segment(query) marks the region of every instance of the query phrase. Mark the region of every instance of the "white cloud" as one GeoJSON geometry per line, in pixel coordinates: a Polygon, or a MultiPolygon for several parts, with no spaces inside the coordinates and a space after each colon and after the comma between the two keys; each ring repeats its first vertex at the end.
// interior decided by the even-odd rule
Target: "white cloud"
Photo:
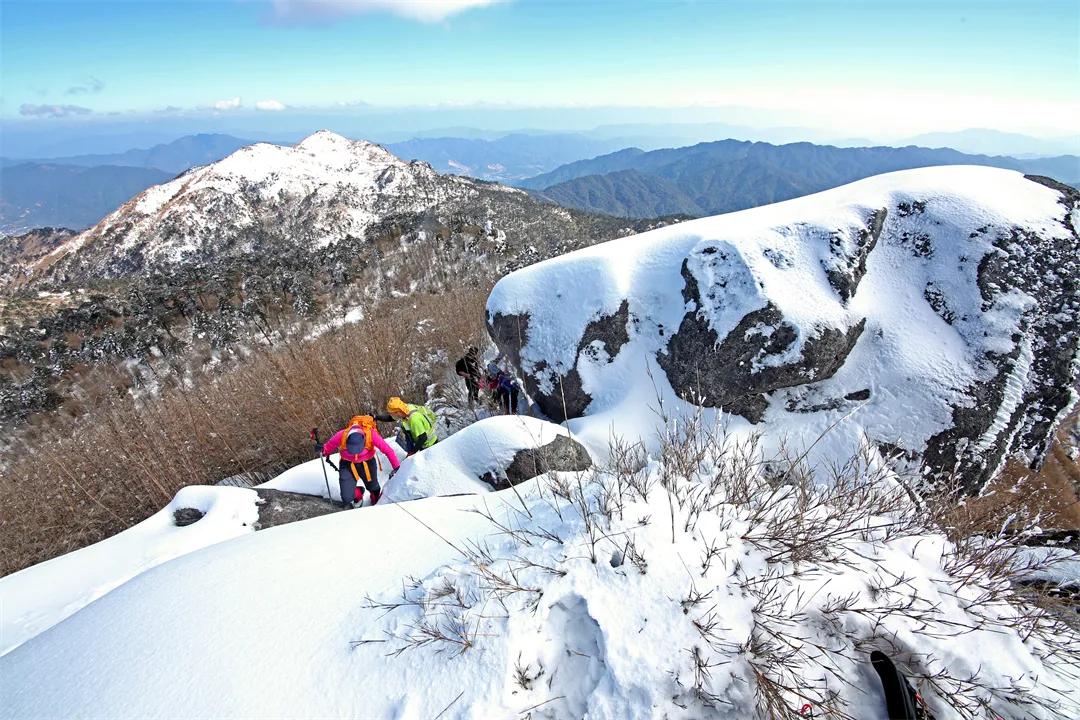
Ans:
{"type": "Polygon", "coordinates": [[[91,114],[93,110],[80,106],[65,104],[35,104],[23,103],[20,107],[19,112],[21,116],[28,117],[47,117],[56,118],[91,114]]]}
{"type": "Polygon", "coordinates": [[[281,111],[286,109],[286,106],[281,102],[275,99],[269,99],[265,100],[260,100],[255,103],[256,109],[263,111],[281,111]]]}
{"type": "Polygon", "coordinates": [[[273,15],[276,20],[286,22],[306,22],[324,20],[351,15],[369,13],[384,12],[423,22],[438,22],[450,16],[472,8],[492,5],[506,0],[272,0],[273,15]]]}
{"type": "Polygon", "coordinates": [[[239,108],[241,105],[241,97],[235,97],[233,98],[219,100],[214,103],[212,107],[216,110],[229,110],[239,108]]]}

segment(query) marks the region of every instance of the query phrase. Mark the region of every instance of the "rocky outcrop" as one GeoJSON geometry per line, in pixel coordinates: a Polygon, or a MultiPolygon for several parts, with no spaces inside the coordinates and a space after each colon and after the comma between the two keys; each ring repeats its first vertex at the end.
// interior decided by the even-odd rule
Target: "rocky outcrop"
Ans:
{"type": "Polygon", "coordinates": [[[517,365],[540,408],[554,420],[617,410],[624,398],[664,397],[667,388],[684,401],[740,415],[768,435],[773,424],[814,438],[845,420],[850,436],[888,449],[887,456],[932,478],[958,474],[969,491],[980,489],[1014,455],[1036,468],[1047,453],[1055,427],[1075,403],[1080,365],[1080,193],[1053,180],[987,168],[924,168],[877,177],[810,197],[735,214],[693,221],[576,253],[508,275],[494,289],[488,303],[489,330],[498,347],[517,365]]]}
{"type": "Polygon", "coordinates": [[[305,520],[340,511],[340,505],[323,497],[271,489],[253,488],[259,494],[258,511],[260,516],[255,530],[265,529],[298,521],[305,520]]]}
{"type": "Polygon", "coordinates": [[[764,308],[747,313],[726,336],[721,338],[708,320],[698,310],[702,304],[699,286],[684,260],[681,272],[685,282],[683,297],[688,308],[677,331],[669,339],[664,353],[658,354],[657,360],[675,391],[681,398],[708,407],[736,408],[740,415],[760,418],[761,394],[781,388],[799,385],[831,377],[842,364],[863,331],[865,320],[858,321],[845,331],[832,328],[814,329],[805,340],[801,352],[790,353],[798,340],[798,328],[785,319],[778,307],[770,302],[764,308]],[[791,358],[772,363],[768,359],[791,358]]]}
{"type": "Polygon", "coordinates": [[[593,464],[586,449],[579,443],[566,435],[559,435],[551,442],[540,447],[524,449],[517,452],[511,462],[500,475],[489,471],[479,478],[491,485],[497,490],[504,489],[547,473],[563,471],[567,472],[588,470],[593,464]]]}
{"type": "MultiPolygon", "coordinates": [[[[250,488],[258,494],[257,506],[259,518],[253,529],[259,530],[317,517],[342,510],[339,504],[319,496],[264,488],[250,488]]],[[[174,524],[179,527],[186,527],[199,521],[206,515],[202,510],[190,507],[176,509],[173,514],[174,524]]]]}
{"type": "MultiPolygon", "coordinates": [[[[587,324],[577,344],[574,365],[565,374],[556,374],[544,361],[537,365],[534,373],[525,374],[526,388],[530,396],[548,417],[563,420],[583,415],[593,398],[583,390],[581,378],[576,368],[578,358],[584,355],[594,360],[610,362],[629,339],[627,328],[630,319],[628,303],[624,300],[614,314],[599,314],[587,324]]],[[[503,351],[517,367],[521,365],[520,350],[524,338],[528,336],[529,314],[507,315],[497,313],[489,318],[488,325],[489,333],[503,351]]]]}

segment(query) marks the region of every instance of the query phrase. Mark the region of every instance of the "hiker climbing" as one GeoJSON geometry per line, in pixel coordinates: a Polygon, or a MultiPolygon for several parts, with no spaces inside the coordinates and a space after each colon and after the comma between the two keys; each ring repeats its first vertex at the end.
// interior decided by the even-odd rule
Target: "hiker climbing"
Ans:
{"type": "Polygon", "coordinates": [[[464,378],[467,390],[469,408],[473,409],[479,397],[479,391],[484,382],[479,351],[476,347],[469,347],[463,357],[457,361],[455,367],[457,375],[464,378]]]}
{"type": "Polygon", "coordinates": [[[492,395],[502,413],[507,414],[517,414],[520,387],[516,379],[493,362],[488,365],[487,374],[488,387],[491,389],[492,395]]]}
{"type": "Polygon", "coordinates": [[[432,446],[438,441],[435,427],[437,420],[433,412],[425,406],[406,403],[399,396],[388,399],[386,407],[388,415],[380,415],[376,417],[380,420],[395,420],[400,421],[399,443],[404,447],[408,456],[412,456],[417,452],[432,446]]]}
{"type": "Polygon", "coordinates": [[[392,469],[390,477],[398,470],[400,463],[395,452],[378,433],[374,417],[367,415],[359,415],[353,417],[346,426],[327,441],[321,448],[324,458],[336,452],[340,453],[339,480],[342,507],[358,507],[363,501],[365,486],[371,494],[371,505],[377,504],[383,492],[377,476],[382,464],[376,457],[376,449],[382,452],[390,462],[392,469]]]}

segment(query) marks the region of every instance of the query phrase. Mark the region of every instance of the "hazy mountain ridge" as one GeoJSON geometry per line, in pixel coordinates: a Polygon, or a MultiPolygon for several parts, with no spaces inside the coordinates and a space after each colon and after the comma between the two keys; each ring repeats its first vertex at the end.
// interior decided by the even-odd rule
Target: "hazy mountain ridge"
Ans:
{"type": "Polygon", "coordinates": [[[82,229],[98,221],[103,216],[140,191],[171,178],[173,173],[151,168],[111,166],[85,167],[47,163],[23,163],[0,168],[0,232],[16,234],[43,227],[67,227],[82,229]]]}
{"type": "MultiPolygon", "coordinates": [[[[89,167],[105,165],[152,168],[175,174],[182,172],[192,167],[217,161],[241,148],[254,143],[254,141],[217,133],[200,133],[180,137],[173,141],[146,148],[136,148],[118,153],[89,154],[31,160],[31,162],[89,167]]],[[[7,160],[13,164],[27,161],[7,160]]]]}
{"type": "Polygon", "coordinates": [[[467,175],[487,180],[504,181],[519,180],[550,171],[562,164],[614,150],[623,146],[622,141],[616,138],[609,139],[593,138],[580,134],[534,134],[514,133],[493,139],[449,137],[417,138],[386,145],[390,151],[407,160],[415,159],[425,161],[441,172],[467,175]]]}
{"type": "Polygon", "coordinates": [[[634,148],[567,165],[519,184],[556,203],[585,210],[629,217],[647,217],[654,206],[673,202],[671,185],[659,185],[661,197],[644,199],[640,204],[626,203],[623,198],[633,196],[642,183],[637,176],[625,175],[601,181],[596,177],[632,169],[671,182],[678,191],[694,199],[697,209],[689,212],[695,215],[723,213],[801,196],[885,172],[938,165],[984,165],[1048,176],[1070,183],[1080,179],[1080,158],[1072,156],[1023,160],[1009,157],[972,156],[948,149],[908,147],[841,148],[803,143],[783,145],[727,140],[680,148],[643,152],[634,148]],[[622,188],[627,181],[636,187],[622,188]]]}

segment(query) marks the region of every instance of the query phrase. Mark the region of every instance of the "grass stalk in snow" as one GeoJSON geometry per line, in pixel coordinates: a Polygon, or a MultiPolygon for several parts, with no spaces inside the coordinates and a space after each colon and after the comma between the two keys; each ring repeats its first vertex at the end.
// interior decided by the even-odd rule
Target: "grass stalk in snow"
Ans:
{"type": "MultiPolygon", "coordinates": [[[[410,633],[395,635],[396,652],[442,645],[451,653],[485,653],[509,637],[542,639],[540,647],[570,642],[564,632],[546,625],[572,605],[582,612],[615,605],[653,619],[639,630],[656,654],[636,682],[652,689],[656,712],[672,717],[791,718],[809,703],[818,717],[861,718],[875,694],[866,684],[869,651],[879,649],[895,658],[940,718],[983,718],[988,710],[1003,718],[1065,718],[1080,710],[1074,693],[1080,646],[1075,610],[1018,582],[1053,565],[1054,558],[1027,554],[1015,546],[1016,532],[951,539],[955,526],[945,502],[912,503],[907,490],[867,450],[823,474],[814,475],[801,448],[784,448],[766,458],[755,436],[736,440],[698,414],[661,427],[660,452],[650,458],[642,447],[613,437],[607,458],[590,472],[547,474],[509,500],[494,494],[481,512],[491,526],[490,543],[477,538],[460,560],[424,579],[411,606],[392,604],[391,613],[415,613],[410,633]],[[443,577],[476,593],[459,603],[443,577]],[[964,655],[996,647],[1006,648],[983,663],[964,655]],[[506,612],[487,616],[480,609],[486,597],[506,612]],[[1023,653],[1029,664],[1014,662],[1008,653],[1023,653]],[[658,525],[649,520],[658,511],[669,521],[658,525]],[[517,497],[523,498],[532,512],[521,511],[517,497]],[[585,597],[579,605],[564,598],[585,597]]],[[[506,682],[542,702],[532,668],[543,668],[546,689],[560,698],[520,712],[553,718],[571,712],[585,662],[600,663],[601,672],[619,673],[623,659],[615,650],[580,655],[568,645],[563,656],[515,646],[506,682]]],[[[601,636],[614,643],[624,628],[604,626],[606,613],[587,620],[601,626],[601,636]]],[[[619,675],[608,687],[621,687],[630,681],[619,675]]]]}

